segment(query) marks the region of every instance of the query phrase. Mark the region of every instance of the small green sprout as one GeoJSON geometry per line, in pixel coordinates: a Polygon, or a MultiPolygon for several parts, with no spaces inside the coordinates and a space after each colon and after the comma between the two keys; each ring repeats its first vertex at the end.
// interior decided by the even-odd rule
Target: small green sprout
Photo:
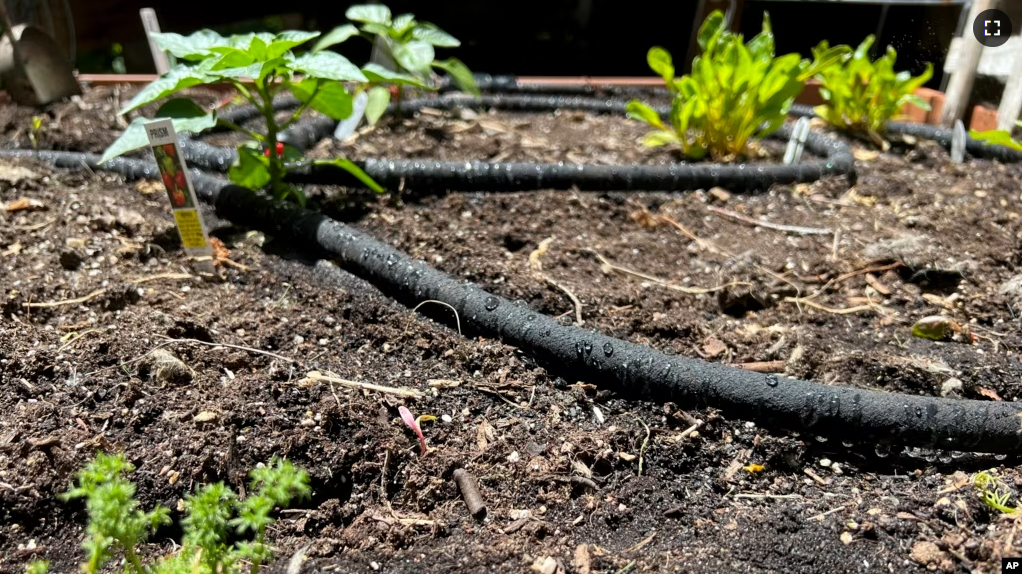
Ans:
{"type": "Polygon", "coordinates": [[[1013,513],[1017,511],[1017,508],[1008,506],[1008,502],[1011,498],[1013,494],[1009,488],[998,478],[992,472],[984,471],[976,474],[973,481],[974,487],[978,490],[978,494],[981,500],[991,508],[1003,513],[1013,513]]]}
{"type": "Polygon", "coordinates": [[[26,574],[47,574],[50,564],[48,560],[35,560],[26,565],[26,574]]]}
{"type": "Polygon", "coordinates": [[[43,123],[44,119],[43,116],[33,116],[31,122],[31,129],[29,133],[29,137],[34,150],[38,151],[40,146],[39,143],[39,137],[43,131],[43,123]]]}
{"type": "MultiPolygon", "coordinates": [[[[905,105],[911,104],[928,111],[931,107],[915,94],[916,90],[928,81],[933,75],[933,66],[928,62],[923,73],[915,78],[907,71],[895,72],[894,67],[897,54],[893,47],[888,47],[885,55],[871,63],[869,52],[875,38],[870,34],[851,55],[821,70],[816,77],[821,83],[820,94],[825,103],[815,108],[816,113],[828,123],[841,130],[864,133],[878,146],[887,147],[882,135],[884,123],[897,116],[905,105]]],[[[829,48],[828,41],[823,41],[813,50],[814,54],[826,52],[829,48]]]]}
{"type": "Polygon", "coordinates": [[[354,36],[359,36],[382,45],[385,56],[394,63],[393,71],[373,62],[361,69],[369,79],[368,102],[365,114],[370,125],[375,124],[383,114],[390,100],[391,92],[384,84],[397,84],[396,97],[401,98],[400,86],[405,85],[423,89],[435,89],[432,79],[434,68],[446,72],[463,92],[478,96],[480,91],[469,68],[457,58],[435,60],[435,48],[456,48],[461,42],[432,23],[416,21],[413,14],[403,14],[393,17],[390,8],[381,4],[352,5],[346,12],[346,18],[360,25],[360,29],[351,23],[339,26],[321,38],[312,49],[314,53],[341,43],[354,36]]]}
{"type": "MultiPolygon", "coordinates": [[[[181,522],[184,533],[180,549],[145,566],[135,548],[159,526],[170,522],[169,511],[161,505],[148,514],[139,510],[135,497],[135,485],[124,478],[124,473],[133,471],[133,467],[120,455],[99,454],[78,476],[79,486],[73,487],[62,499],[85,498],[89,521],[86,531],[88,537],[83,545],[88,554],[82,569],[86,574],[96,574],[121,551],[126,561],[125,570],[128,574],[241,574],[243,570],[256,574],[261,566],[272,558],[272,550],[265,542],[265,532],[274,520],[270,514],[275,508],[288,506],[294,498],[307,497],[311,491],[307,473],[285,460],[277,459],[250,472],[252,495],[241,501],[224,483],[205,485],[185,497],[185,515],[181,522]],[[228,537],[232,531],[251,538],[228,546],[228,537]]],[[[47,565],[30,564],[29,574],[45,574],[47,565]]]]}
{"type": "MultiPolygon", "coordinates": [[[[990,144],[1002,145],[1018,151],[1022,151],[1022,141],[1014,140],[1009,130],[994,130],[982,131],[970,130],[968,135],[974,139],[983,141],[990,144]]],[[[1022,121],[1016,121],[1017,126],[1022,127],[1022,121]]]]}

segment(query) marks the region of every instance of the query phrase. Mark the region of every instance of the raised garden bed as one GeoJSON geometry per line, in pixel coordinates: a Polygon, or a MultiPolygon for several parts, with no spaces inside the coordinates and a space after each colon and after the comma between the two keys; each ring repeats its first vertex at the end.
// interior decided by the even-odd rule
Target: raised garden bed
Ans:
{"type": "MultiPolygon", "coordinates": [[[[0,320],[0,406],[6,413],[0,435],[0,568],[15,573],[33,556],[46,556],[56,572],[74,570],[84,515],[56,498],[76,470],[99,448],[125,450],[136,464],[142,502],[174,505],[194,483],[223,480],[236,484],[244,471],[278,453],[309,469],[315,492],[311,501],[284,515],[272,539],[284,559],[309,544],[310,570],[414,572],[444,570],[519,572],[549,557],[572,572],[661,571],[923,571],[926,563],[945,571],[996,568],[1012,528],[987,528],[993,517],[969,483],[967,473],[998,466],[1009,486],[1022,482],[1011,458],[883,446],[768,430],[717,411],[633,400],[539,368],[530,357],[494,340],[461,338],[447,311],[437,305],[425,319],[325,261],[313,266],[300,256],[303,245],[273,243],[220,222],[215,228],[230,250],[223,283],[197,281],[175,241],[162,189],[156,182],[123,183],[113,175],[59,172],[36,163],[4,161],[0,197],[8,209],[23,197],[33,199],[23,210],[0,210],[3,310],[0,320]],[[413,401],[301,380],[311,370],[332,371],[347,380],[415,388],[429,397],[413,401]],[[450,474],[462,465],[479,477],[489,517],[481,523],[468,516],[450,474]],[[397,404],[446,418],[424,426],[431,453],[419,459],[414,437],[397,422],[397,404]],[[185,380],[162,380],[146,354],[161,344],[192,368],[185,380]],[[694,418],[705,422],[695,437],[682,437],[694,418]],[[261,349],[275,357],[209,342],[261,349]]],[[[859,181],[851,191],[841,178],[774,188],[764,195],[744,196],[717,189],[687,194],[534,192],[449,194],[396,205],[386,200],[323,202],[323,209],[451,275],[570,324],[576,313],[563,288],[579,297],[585,327],[660,351],[824,382],[835,386],[996,401],[1017,400],[1020,368],[1017,293],[1001,291],[1019,269],[1021,167],[979,159],[955,166],[937,144],[924,141],[883,155],[852,141],[859,181]],[[910,336],[914,321],[937,313],[969,325],[978,341],[939,343],[910,336]],[[739,216],[770,222],[752,226],[739,216]]],[[[613,117],[563,111],[556,115],[431,115],[387,124],[355,141],[354,148],[394,158],[456,158],[509,150],[512,158],[618,163],[636,161],[640,131],[613,117]],[[583,125],[592,138],[564,136],[565,123],[583,125]]],[[[89,121],[88,109],[68,112],[87,137],[54,132],[47,148],[98,151],[116,136],[104,112],[89,121]]],[[[116,108],[111,92],[96,90],[82,98],[91,109],[116,108]]],[[[169,528],[145,552],[169,550],[169,528]]],[[[4,133],[25,120],[18,111],[4,133]]]]}

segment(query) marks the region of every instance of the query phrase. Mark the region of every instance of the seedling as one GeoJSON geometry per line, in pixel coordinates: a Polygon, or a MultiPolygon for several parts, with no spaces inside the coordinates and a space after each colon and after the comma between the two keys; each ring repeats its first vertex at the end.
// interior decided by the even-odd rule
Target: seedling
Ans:
{"type": "Polygon", "coordinates": [[[399,413],[403,421],[411,428],[418,438],[420,445],[420,456],[425,455],[429,450],[424,436],[421,430],[420,423],[426,421],[435,420],[435,416],[429,415],[424,415],[414,418],[411,412],[405,406],[399,406],[399,413]]]}
{"type": "Polygon", "coordinates": [[[723,12],[713,11],[700,27],[697,39],[703,53],[694,59],[691,74],[676,78],[671,53],[660,47],[651,48],[646,57],[651,69],[662,77],[673,98],[669,121],[665,123],[656,111],[637,100],[630,101],[627,108],[629,117],[642,121],[656,129],[642,140],[648,146],[677,145],[686,157],[700,160],[708,154],[715,159],[731,159],[746,153],[748,142],[768,135],[782,126],[793,101],[803,88],[806,80],[840,59],[851,50],[844,45],[815,53],[813,62],[793,53],[775,58],[774,40],[768,14],[764,14],[762,31],[747,43],[743,43],[743,36],[726,30],[723,12]]]}
{"type": "Polygon", "coordinates": [[[1012,496],[1011,490],[999,479],[990,472],[984,471],[979,473],[974,477],[973,484],[976,489],[981,500],[991,508],[1003,513],[1014,513],[1018,509],[1007,505],[1012,496]]]}
{"type": "Polygon", "coordinates": [[[31,122],[31,129],[29,133],[29,137],[34,150],[39,151],[39,137],[43,131],[43,124],[44,118],[41,116],[33,116],[31,122]]]}
{"type": "MultiPolygon", "coordinates": [[[[981,132],[974,130],[970,130],[968,135],[974,139],[983,141],[990,144],[1002,145],[1018,151],[1022,151],[1022,141],[1014,140],[1011,135],[1011,132],[1007,130],[990,130],[981,132]]],[[[1016,121],[1016,125],[1022,128],[1022,121],[1016,121]]]]}
{"type": "MultiPolygon", "coordinates": [[[[888,147],[882,137],[883,127],[886,122],[897,116],[905,105],[912,104],[924,110],[930,110],[930,106],[915,94],[916,90],[929,80],[933,73],[932,64],[927,63],[926,68],[921,75],[913,77],[909,71],[895,72],[894,67],[897,54],[893,47],[888,47],[885,55],[871,63],[868,52],[876,39],[870,34],[853,53],[820,71],[816,76],[821,83],[820,94],[825,103],[815,108],[817,114],[836,128],[847,131],[863,133],[879,146],[888,147]]],[[[814,56],[831,50],[827,41],[822,41],[813,51],[814,56]]]]}
{"type": "MultiPolygon", "coordinates": [[[[168,509],[159,505],[149,513],[141,512],[134,497],[137,487],[123,476],[134,469],[122,455],[108,455],[101,453],[78,474],[79,485],[63,495],[62,499],[85,498],[89,521],[83,546],[87,552],[87,561],[81,565],[85,574],[96,574],[121,551],[126,559],[125,572],[131,574],[239,574],[244,571],[256,574],[261,566],[272,558],[272,551],[264,541],[266,529],[274,520],[269,516],[275,507],[287,506],[293,498],[309,496],[308,474],[286,461],[278,459],[251,472],[251,495],[241,501],[224,483],[206,485],[185,497],[185,516],[181,522],[184,533],[181,545],[176,552],[144,566],[135,547],[159,526],[171,522],[168,509]],[[227,537],[231,528],[241,535],[250,535],[251,539],[228,546],[227,537]]],[[[45,574],[47,565],[38,561],[29,566],[30,574],[45,574]]]]}
{"type": "Polygon", "coordinates": [[[446,72],[461,90],[472,95],[479,95],[480,91],[469,68],[457,58],[435,60],[435,47],[452,48],[460,46],[460,41],[431,23],[416,21],[413,14],[402,14],[392,18],[390,8],[381,4],[352,5],[345,13],[348,19],[359,24],[360,28],[350,24],[339,26],[321,38],[312,49],[314,53],[341,43],[354,36],[359,36],[382,46],[385,56],[394,63],[394,71],[376,63],[371,63],[361,69],[370,80],[368,105],[365,112],[368,123],[374,124],[383,114],[391,98],[391,91],[384,84],[397,84],[396,97],[401,98],[401,84],[424,89],[434,89],[433,74],[434,68],[446,72]]]}
{"type": "MultiPolygon", "coordinates": [[[[252,140],[238,147],[238,159],[229,171],[229,177],[236,184],[255,190],[268,186],[277,199],[292,198],[304,205],[305,198],[301,191],[283,182],[287,166],[302,159],[299,151],[289,146],[279,149],[278,134],[297,121],[310,108],[339,121],[352,112],[352,95],[342,82],[369,82],[365,73],[342,56],[332,52],[312,52],[296,55],[293,50],[320,36],[319,32],[287,31],[276,34],[253,33],[224,37],[210,30],[202,30],[188,36],[171,33],[151,34],[155,42],[182,62],[141,90],[119,113],[125,114],[193,87],[221,83],[230,83],[244,99],[258,109],[266,123],[266,133],[258,133],[217,117],[216,110],[210,111],[188,98],[171,98],[156,111],[155,118],[172,118],[176,132],[198,132],[219,125],[246,134],[252,140]],[[290,91],[301,103],[300,107],[284,121],[278,121],[272,104],[274,97],[285,90],[290,91]]],[[[143,124],[150,120],[140,117],[134,119],[122,135],[104,153],[100,163],[149,144],[143,124]]],[[[384,190],[347,158],[327,161],[347,170],[368,187],[378,192],[384,190]]]]}

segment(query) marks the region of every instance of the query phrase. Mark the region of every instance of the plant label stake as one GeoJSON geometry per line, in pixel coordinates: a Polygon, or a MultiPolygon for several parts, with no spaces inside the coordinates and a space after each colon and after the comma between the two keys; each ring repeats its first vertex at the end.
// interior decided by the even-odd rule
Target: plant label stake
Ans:
{"type": "Polygon", "coordinates": [[[966,142],[967,133],[964,124],[961,120],[957,120],[952,131],[951,147],[950,154],[952,162],[957,163],[963,163],[965,154],[966,142]]]}
{"type": "Polygon", "coordinates": [[[153,33],[160,33],[161,31],[155,12],[152,8],[141,8],[140,15],[146,34],[157,74],[161,75],[166,74],[169,69],[169,62],[166,53],[159,48],[152,36],[153,33]]]}
{"type": "Polygon", "coordinates": [[[165,186],[185,252],[191,257],[212,261],[213,253],[207,230],[198,210],[198,202],[194,193],[192,182],[178,144],[178,139],[171,119],[161,119],[145,123],[146,132],[165,186]]]}
{"type": "Polygon", "coordinates": [[[792,133],[788,143],[784,159],[784,164],[796,164],[800,161],[809,132],[810,125],[808,117],[801,117],[796,122],[792,130],[792,133]]]}
{"type": "Polygon", "coordinates": [[[368,93],[362,90],[354,97],[352,111],[350,116],[339,122],[334,134],[335,139],[342,141],[352,135],[364,116],[368,103],[368,93]]]}

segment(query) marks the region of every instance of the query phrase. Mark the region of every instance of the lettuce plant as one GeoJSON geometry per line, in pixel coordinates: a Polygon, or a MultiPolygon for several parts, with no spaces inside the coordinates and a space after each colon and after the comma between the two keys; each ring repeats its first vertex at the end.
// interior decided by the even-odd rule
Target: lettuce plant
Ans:
{"type": "Polygon", "coordinates": [[[629,117],[645,122],[654,128],[643,140],[646,146],[677,145],[686,157],[699,160],[708,154],[715,159],[730,159],[745,153],[749,140],[763,137],[777,130],[784,122],[791,104],[803,88],[806,80],[843,57],[851,50],[844,45],[814,53],[814,60],[803,59],[795,53],[777,57],[769,16],[765,13],[762,31],[745,44],[742,35],[727,31],[723,13],[718,10],[710,14],[700,27],[697,39],[703,53],[692,61],[692,74],[677,77],[670,53],[661,47],[652,47],[646,56],[650,68],[662,77],[673,98],[668,121],[664,122],[656,111],[638,100],[629,101],[627,108],[629,117]]]}
{"type": "MultiPolygon", "coordinates": [[[[177,132],[197,132],[219,125],[246,134],[252,140],[238,147],[238,159],[229,172],[230,179],[236,184],[253,189],[268,187],[278,199],[292,197],[300,203],[305,203],[301,191],[284,183],[287,163],[301,160],[301,152],[287,145],[278,151],[278,134],[293,124],[310,108],[339,121],[352,114],[352,94],[342,82],[365,83],[369,81],[365,73],[341,55],[331,52],[308,52],[296,56],[294,49],[320,36],[319,32],[287,31],[276,34],[252,33],[224,37],[210,30],[202,30],[188,36],[171,33],[152,34],[159,46],[181,62],[141,90],[119,113],[124,114],[197,86],[227,83],[233,86],[244,100],[256,107],[266,121],[266,133],[252,131],[217,117],[216,110],[207,110],[189,98],[175,98],[163,103],[154,116],[158,118],[171,118],[177,132]],[[300,107],[284,121],[278,121],[272,104],[274,96],[289,90],[301,103],[300,107]]],[[[144,126],[148,119],[139,117],[134,120],[120,137],[105,152],[101,162],[149,145],[144,126]]],[[[382,188],[352,162],[342,158],[328,161],[347,170],[372,189],[381,193],[382,188]]]]}
{"type": "MultiPolygon", "coordinates": [[[[968,135],[974,139],[983,141],[989,144],[1002,145],[1018,151],[1022,151],[1022,141],[1012,139],[1011,131],[1007,130],[994,130],[982,131],[970,130],[968,135]]],[[[1016,121],[1017,126],[1022,127],[1022,121],[1016,121]]]]}
{"type": "Polygon", "coordinates": [[[359,25],[347,24],[340,26],[323,36],[313,47],[314,53],[339,44],[354,36],[359,36],[374,42],[378,41],[384,50],[384,54],[393,64],[393,70],[378,64],[371,63],[361,69],[370,80],[366,113],[367,121],[372,125],[382,116],[390,100],[391,92],[383,83],[397,84],[397,94],[400,98],[400,86],[405,85],[425,89],[435,89],[432,80],[434,68],[446,72],[461,90],[472,95],[479,95],[479,90],[471,72],[465,64],[456,58],[435,60],[435,48],[452,48],[460,46],[461,42],[432,23],[416,21],[413,14],[403,14],[393,17],[389,8],[381,3],[349,6],[345,17],[359,25]]]}
{"type": "MultiPolygon", "coordinates": [[[[250,495],[241,501],[230,488],[221,483],[203,486],[185,497],[185,515],[181,522],[184,533],[180,547],[173,553],[144,565],[135,548],[157,527],[170,522],[169,510],[159,505],[149,513],[141,511],[135,498],[136,486],[123,476],[134,469],[122,455],[109,455],[101,453],[78,474],[79,485],[63,495],[64,499],[85,498],[89,520],[83,545],[88,557],[81,569],[86,574],[96,574],[121,552],[125,559],[125,573],[134,574],[256,574],[261,566],[272,558],[271,548],[265,543],[266,528],[274,522],[270,514],[276,507],[286,507],[293,499],[308,496],[310,491],[308,473],[279,458],[251,472],[250,495]],[[233,531],[250,539],[228,545],[228,535],[233,531]]],[[[31,574],[45,574],[48,564],[38,560],[29,566],[31,574]]]]}
{"type": "MultiPolygon", "coordinates": [[[[884,123],[897,116],[905,104],[912,104],[929,111],[930,107],[924,100],[915,95],[915,91],[929,80],[934,72],[929,62],[921,75],[914,77],[907,71],[895,72],[894,68],[897,54],[893,47],[888,47],[886,54],[875,61],[870,60],[868,52],[876,39],[870,34],[852,54],[820,71],[816,76],[821,83],[820,94],[825,103],[815,108],[817,114],[836,128],[846,131],[864,133],[879,145],[884,145],[881,135],[884,123]]],[[[828,43],[824,40],[813,51],[814,55],[830,51],[828,43]]]]}

